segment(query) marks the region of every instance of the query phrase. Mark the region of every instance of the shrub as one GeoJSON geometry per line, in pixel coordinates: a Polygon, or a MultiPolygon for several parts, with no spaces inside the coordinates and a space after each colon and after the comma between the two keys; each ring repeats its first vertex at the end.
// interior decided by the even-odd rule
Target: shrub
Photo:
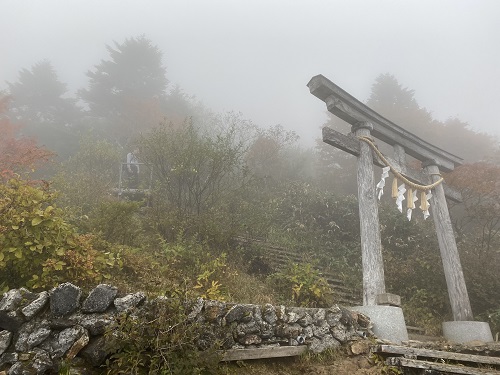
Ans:
{"type": "Polygon", "coordinates": [[[56,195],[45,186],[36,186],[15,177],[0,186],[0,289],[6,289],[14,287],[27,286],[36,289],[50,287],[64,281],[70,280],[84,284],[99,282],[106,274],[106,268],[114,266],[116,258],[112,253],[101,253],[94,249],[92,244],[93,236],[89,235],[79,235],[73,227],[65,221],[62,210],[54,205],[56,195]]]}
{"type": "Polygon", "coordinates": [[[103,202],[91,213],[90,217],[89,226],[93,232],[100,233],[104,240],[123,245],[134,246],[139,244],[139,240],[142,233],[142,224],[137,215],[140,206],[140,202],[121,201],[110,201],[103,202]]]}
{"type": "Polygon", "coordinates": [[[195,238],[185,239],[180,235],[178,239],[175,243],[163,242],[163,249],[171,268],[182,273],[186,286],[190,287],[194,290],[196,295],[209,299],[224,300],[226,293],[221,281],[225,277],[228,270],[227,257],[225,253],[215,254],[211,252],[206,244],[197,242],[195,238]]]}
{"type": "Polygon", "coordinates": [[[286,295],[291,297],[292,302],[297,306],[312,307],[326,307],[331,305],[333,301],[332,291],[326,280],[322,277],[319,271],[315,270],[311,264],[307,263],[291,263],[285,269],[270,276],[271,280],[275,283],[276,287],[286,295]]]}
{"type": "Polygon", "coordinates": [[[114,145],[105,140],[86,135],[80,140],[80,150],[64,163],[60,171],[54,178],[54,182],[58,189],[62,193],[58,200],[66,207],[71,207],[73,215],[77,217],[87,215],[102,202],[109,199],[109,195],[112,188],[118,186],[118,177],[120,161],[120,150],[114,145]]]}

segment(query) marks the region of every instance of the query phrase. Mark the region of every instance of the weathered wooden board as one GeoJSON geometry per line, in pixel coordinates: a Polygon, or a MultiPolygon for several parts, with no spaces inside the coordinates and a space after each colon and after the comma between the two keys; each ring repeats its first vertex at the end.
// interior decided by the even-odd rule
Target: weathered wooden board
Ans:
{"type": "Polygon", "coordinates": [[[421,335],[425,335],[425,329],[424,329],[420,327],[411,326],[407,325],[406,327],[408,332],[409,332],[421,335]]]}
{"type": "MultiPolygon", "coordinates": [[[[322,131],[324,142],[355,156],[359,156],[360,152],[360,141],[355,137],[346,135],[325,126],[322,131]]],[[[400,173],[413,182],[426,185],[431,183],[430,177],[426,174],[420,171],[406,167],[408,166],[401,166],[400,162],[390,157],[386,156],[387,159],[392,166],[400,173]]],[[[462,198],[460,192],[444,184],[445,196],[455,202],[462,203],[462,198]]],[[[373,163],[380,167],[386,167],[373,152],[373,163]]]]}
{"type": "Polygon", "coordinates": [[[485,369],[476,368],[460,365],[453,365],[442,363],[431,362],[405,358],[403,357],[391,357],[387,359],[387,364],[393,366],[397,366],[415,368],[427,370],[431,370],[438,371],[445,373],[455,374],[476,375],[499,375],[500,371],[485,369]]]}
{"type": "Polygon", "coordinates": [[[300,346],[293,346],[275,347],[263,348],[241,349],[232,349],[225,351],[223,356],[222,361],[234,361],[245,360],[258,359],[273,358],[284,357],[297,356],[302,354],[306,352],[308,347],[305,345],[300,346]]]}
{"type": "Polygon", "coordinates": [[[379,345],[372,351],[377,353],[396,354],[406,356],[411,356],[425,358],[431,358],[467,362],[471,362],[481,364],[496,365],[500,366],[500,357],[492,357],[459,353],[419,348],[414,348],[392,345],[379,345]]]}
{"type": "Polygon", "coordinates": [[[420,160],[432,159],[437,161],[443,171],[452,171],[456,165],[462,164],[462,159],[423,140],[380,115],[336,85],[325,77],[321,75],[317,75],[311,79],[307,85],[311,93],[326,103],[328,110],[332,113],[346,121],[352,125],[355,125],[360,122],[370,122],[373,126],[372,136],[377,138],[391,145],[398,144],[404,147],[408,154],[420,160]]]}

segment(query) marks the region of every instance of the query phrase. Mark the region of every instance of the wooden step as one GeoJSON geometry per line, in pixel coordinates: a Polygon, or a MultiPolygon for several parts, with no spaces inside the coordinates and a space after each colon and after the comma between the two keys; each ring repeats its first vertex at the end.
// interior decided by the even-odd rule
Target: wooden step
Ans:
{"type": "Polygon", "coordinates": [[[274,358],[296,356],[300,355],[306,352],[308,348],[305,344],[301,346],[289,346],[277,347],[257,348],[235,349],[231,349],[224,352],[223,356],[221,361],[236,361],[254,359],[274,358]]]}
{"type": "Polygon", "coordinates": [[[408,334],[409,340],[423,342],[434,342],[443,341],[444,339],[443,337],[426,335],[422,335],[414,333],[410,331],[408,331],[408,334]]]}
{"type": "Polygon", "coordinates": [[[419,327],[411,326],[407,325],[406,328],[408,332],[409,333],[413,333],[419,335],[425,335],[425,329],[419,327]]]}
{"type": "Polygon", "coordinates": [[[500,371],[465,366],[463,365],[454,365],[443,363],[426,361],[401,357],[389,357],[386,361],[387,365],[394,366],[421,369],[428,371],[438,371],[442,373],[449,374],[483,375],[499,375],[500,371]]]}
{"type": "Polygon", "coordinates": [[[391,355],[396,354],[408,357],[417,358],[428,358],[450,360],[464,362],[469,362],[490,365],[500,366],[500,357],[492,357],[479,355],[475,355],[451,352],[419,348],[408,347],[392,345],[379,345],[372,351],[382,354],[382,353],[391,355]]]}

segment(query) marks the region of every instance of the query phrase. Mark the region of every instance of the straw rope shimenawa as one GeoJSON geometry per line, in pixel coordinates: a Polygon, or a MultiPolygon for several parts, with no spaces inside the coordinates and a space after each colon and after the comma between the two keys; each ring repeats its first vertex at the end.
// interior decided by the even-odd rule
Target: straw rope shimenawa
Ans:
{"type": "Polygon", "coordinates": [[[409,180],[395,169],[387,160],[374,143],[369,137],[362,136],[357,138],[368,144],[375,152],[380,159],[386,166],[390,168],[391,172],[399,179],[406,184],[412,188],[421,191],[428,191],[432,189],[440,184],[444,181],[444,178],[442,177],[434,183],[427,185],[423,185],[417,184],[409,180]]]}

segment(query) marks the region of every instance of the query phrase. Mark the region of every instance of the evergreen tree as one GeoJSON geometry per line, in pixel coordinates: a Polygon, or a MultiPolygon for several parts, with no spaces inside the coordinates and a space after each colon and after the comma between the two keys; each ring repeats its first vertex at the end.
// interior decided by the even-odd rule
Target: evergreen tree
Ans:
{"type": "Polygon", "coordinates": [[[72,125],[78,112],[74,99],[64,97],[67,92],[66,84],[62,83],[58,78],[57,74],[52,65],[49,61],[45,60],[32,66],[31,70],[23,69],[19,72],[19,78],[17,82],[13,83],[8,82],[8,90],[11,98],[10,109],[10,113],[13,118],[21,122],[35,126],[42,126],[52,124],[60,126],[65,126],[72,125]]]}
{"type": "Polygon", "coordinates": [[[162,63],[162,53],[151,41],[143,36],[127,39],[121,44],[115,42],[113,47],[106,45],[109,56],[109,60],[102,60],[94,69],[87,72],[89,80],[88,88],[79,90],[79,96],[88,106],[91,119],[102,124],[105,128],[107,135],[123,144],[130,140],[132,136],[140,131],[158,124],[163,116],[161,107],[165,101],[165,93],[168,83],[166,76],[166,70],[162,63]]]}
{"type": "Polygon", "coordinates": [[[450,118],[443,122],[433,119],[431,112],[424,108],[419,106],[414,96],[416,92],[402,86],[392,74],[381,74],[372,86],[371,94],[367,102],[368,106],[393,122],[426,141],[458,156],[469,162],[480,160],[490,155],[498,148],[497,141],[494,137],[487,134],[475,132],[468,124],[457,118],[450,118]]]}
{"type": "Polygon", "coordinates": [[[31,70],[23,69],[19,72],[19,80],[13,83],[7,82],[10,101],[8,116],[11,122],[23,125],[22,130],[22,135],[33,137],[41,144],[65,158],[71,154],[77,145],[76,126],[81,121],[81,113],[74,99],[66,97],[67,89],[66,85],[60,81],[55,70],[49,61],[45,60],[32,66],[31,70]]]}
{"type": "Polygon", "coordinates": [[[433,125],[433,120],[430,112],[419,106],[414,96],[415,92],[402,86],[393,75],[387,74],[381,74],[376,78],[375,82],[372,86],[371,94],[366,104],[375,111],[406,130],[428,141],[432,141],[425,136],[433,125]]]}

